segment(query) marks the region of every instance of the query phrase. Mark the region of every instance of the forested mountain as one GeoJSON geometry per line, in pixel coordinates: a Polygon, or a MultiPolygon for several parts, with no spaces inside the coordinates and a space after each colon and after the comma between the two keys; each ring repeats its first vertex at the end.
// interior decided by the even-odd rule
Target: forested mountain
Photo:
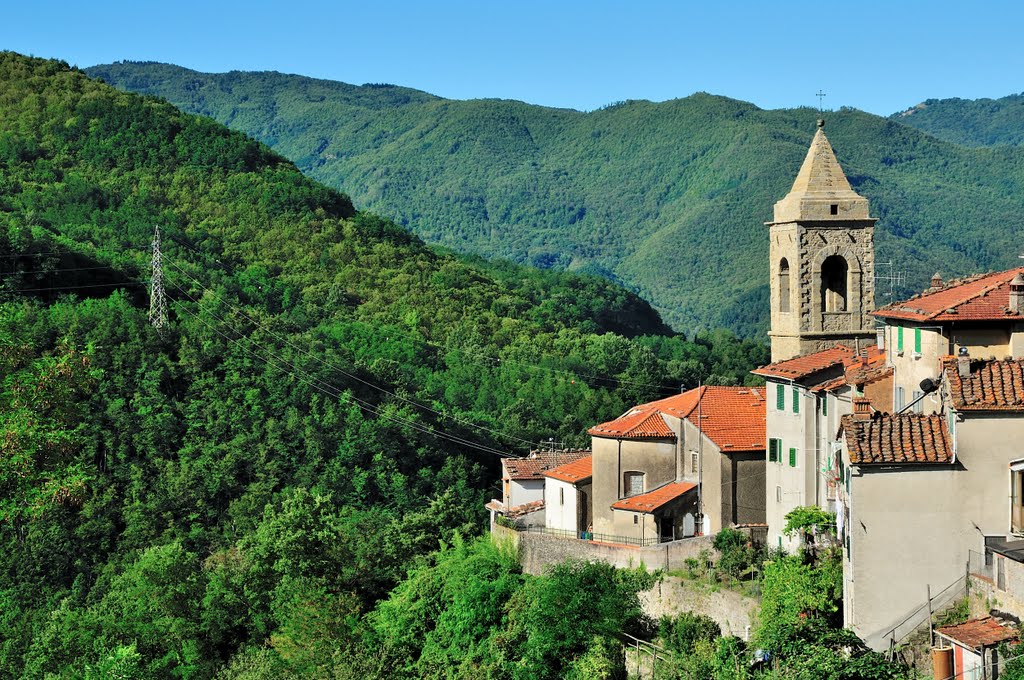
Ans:
{"type": "MultiPolygon", "coordinates": [[[[768,312],[767,235],[763,222],[772,218],[772,204],[786,194],[809,146],[818,112],[808,109],[765,111],[747,103],[705,94],[659,103],[632,100],[587,113],[499,100],[451,101],[392,85],[355,86],[276,73],[206,74],[157,63],[120,63],[87,70],[120,88],[162,96],[188,112],[203,114],[254,136],[297,163],[304,172],[353,196],[357,203],[396,220],[427,240],[461,250],[549,267],[593,272],[622,282],[648,300],[678,329],[729,327],[750,336],[765,332],[768,312]]],[[[877,217],[877,261],[894,263],[878,273],[907,272],[908,289],[922,290],[935,270],[948,275],[1012,266],[1019,251],[1015,221],[1006,217],[1024,212],[1024,151],[1014,148],[966,149],[899,123],[851,109],[827,114],[827,132],[855,189],[870,199],[877,217]]]]}
{"type": "MultiPolygon", "coordinates": [[[[0,53],[0,677],[241,678],[402,676],[408,658],[401,649],[386,649],[386,613],[367,618],[413,565],[426,568],[440,544],[481,532],[500,453],[522,452],[541,438],[581,444],[587,427],[620,414],[626,407],[713,374],[712,381],[744,380],[750,367],[766,360],[764,348],[720,333],[691,341],[669,333],[647,303],[602,278],[548,272],[439,252],[390,222],[355,209],[347,196],[307,178],[276,152],[211,120],[183,113],[161,100],[116,91],[65,64],[0,53]],[[149,242],[160,225],[170,324],[160,333],[148,321],[149,242]]],[[[543,587],[513,570],[504,593],[516,589],[523,634],[505,642],[510,659],[530,640],[532,599],[543,587]]],[[[610,631],[633,612],[620,597],[613,618],[580,628],[577,652],[609,643],[610,631]]],[[[611,595],[636,593],[601,576],[611,595]]]]}
{"type": "Polygon", "coordinates": [[[956,98],[944,99],[930,99],[906,110],[892,115],[892,119],[926,132],[938,138],[965,146],[974,147],[1011,145],[1016,146],[1024,144],[1024,94],[1017,94],[995,99],[986,98],[974,100],[956,98]]]}

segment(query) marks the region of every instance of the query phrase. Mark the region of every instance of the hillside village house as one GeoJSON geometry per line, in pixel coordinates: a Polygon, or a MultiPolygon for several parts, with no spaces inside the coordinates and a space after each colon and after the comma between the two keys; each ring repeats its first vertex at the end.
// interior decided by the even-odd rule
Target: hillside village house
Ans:
{"type": "Polygon", "coordinates": [[[593,532],[647,544],[686,537],[702,532],[699,516],[703,510],[703,533],[714,533],[727,526],[764,523],[765,401],[762,389],[747,387],[705,386],[668,398],[636,406],[617,419],[591,428],[593,459],[593,532]]]}
{"type": "Polygon", "coordinates": [[[923,295],[879,309],[873,314],[883,321],[888,361],[894,368],[894,400],[908,399],[901,414],[874,412],[867,403],[841,419],[839,435],[842,446],[840,508],[843,517],[845,616],[848,625],[871,642],[881,644],[894,625],[925,601],[927,585],[935,592],[961,579],[971,558],[1005,545],[1010,537],[1022,534],[1024,469],[1024,268],[942,284],[937,278],[923,295]]]}
{"type": "Polygon", "coordinates": [[[555,531],[580,536],[591,531],[593,507],[592,498],[592,456],[589,455],[542,473],[545,478],[544,483],[545,526],[555,531]]]}
{"type": "Polygon", "coordinates": [[[491,526],[498,515],[525,525],[531,524],[541,526],[545,524],[544,500],[545,488],[544,472],[588,456],[590,451],[577,449],[561,449],[557,450],[535,450],[524,458],[502,458],[502,500],[493,499],[485,506],[491,512],[491,526]]]}

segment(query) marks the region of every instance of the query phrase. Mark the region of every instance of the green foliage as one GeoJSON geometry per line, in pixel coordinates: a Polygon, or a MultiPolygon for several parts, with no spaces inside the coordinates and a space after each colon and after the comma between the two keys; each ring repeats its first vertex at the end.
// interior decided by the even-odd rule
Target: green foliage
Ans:
{"type": "Polygon", "coordinates": [[[664,646],[672,651],[686,655],[692,653],[698,642],[712,642],[721,635],[721,628],[714,620],[704,615],[683,611],[674,617],[668,616],[663,616],[659,623],[658,634],[664,646]]]}
{"type": "MultiPolygon", "coordinates": [[[[674,328],[690,330],[727,327],[745,337],[758,337],[766,330],[768,311],[768,241],[763,223],[772,218],[772,205],[787,193],[806,154],[819,113],[815,109],[762,110],[748,103],[702,93],[666,102],[628,101],[587,113],[504,100],[452,101],[401,87],[363,87],[276,73],[203,74],[162,63],[124,63],[93,67],[88,71],[121,88],[164,97],[188,112],[204,114],[263,141],[316,179],[349,192],[360,205],[395,219],[431,243],[528,264],[596,274],[623,283],[652,302],[674,328]]],[[[908,287],[895,293],[902,297],[925,288],[935,270],[950,276],[1016,266],[1017,234],[1004,217],[1024,212],[1024,151],[1013,147],[970,149],[944,142],[910,127],[942,107],[931,101],[926,109],[894,121],[847,108],[827,114],[827,131],[854,189],[870,199],[877,222],[877,261],[892,261],[908,274],[908,287]]],[[[972,114],[957,108],[946,129],[964,128],[981,143],[1018,143],[1022,98],[971,103],[972,114]]]]}
{"type": "Polygon", "coordinates": [[[835,525],[836,519],[835,514],[824,510],[817,506],[798,506],[785,515],[786,524],[783,531],[787,536],[798,533],[802,536],[808,536],[817,531],[835,533],[835,525]]]}
{"type": "Polygon", "coordinates": [[[944,99],[929,99],[907,110],[890,116],[892,120],[922,130],[940,139],[970,147],[999,146],[1017,146],[1024,143],[1024,94],[1016,94],[997,99],[985,98],[974,100],[956,98],[944,99]]]}
{"type": "Polygon", "coordinates": [[[934,616],[934,627],[940,627],[959,624],[967,621],[970,617],[970,601],[968,596],[956,600],[943,610],[934,616]]]}
{"type": "Polygon", "coordinates": [[[723,572],[733,577],[738,577],[755,563],[756,552],[747,535],[740,531],[726,527],[716,534],[713,540],[713,547],[721,553],[716,567],[723,572]]]}

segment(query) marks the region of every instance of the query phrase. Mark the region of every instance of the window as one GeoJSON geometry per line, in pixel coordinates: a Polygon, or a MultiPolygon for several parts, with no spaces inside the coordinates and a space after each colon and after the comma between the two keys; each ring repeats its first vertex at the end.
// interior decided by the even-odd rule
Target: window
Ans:
{"type": "Polygon", "coordinates": [[[913,411],[919,414],[923,413],[923,406],[924,408],[923,399],[924,393],[915,389],[912,393],[912,397],[914,402],[913,411]]]}
{"type": "Polygon", "coordinates": [[[901,353],[904,351],[903,336],[903,327],[897,327],[897,352],[901,353]]]}
{"type": "Polygon", "coordinates": [[[821,312],[845,312],[847,308],[847,291],[848,265],[845,259],[838,255],[831,255],[824,260],[821,267],[821,312]]]}
{"type": "Polygon", "coordinates": [[[781,411],[785,410],[785,390],[783,384],[777,384],[777,388],[776,401],[777,410],[781,411]]]}
{"type": "Polygon", "coordinates": [[[789,467],[796,467],[797,463],[797,448],[789,448],[789,467]]]}
{"type": "MultiPolygon", "coordinates": [[[[776,486],[776,499],[777,503],[781,503],[783,494],[782,493],[782,487],[780,486],[776,486]]],[[[781,542],[781,537],[780,540],[781,542]]]]}
{"type": "Polygon", "coordinates": [[[905,404],[905,397],[904,388],[901,386],[897,386],[895,389],[894,400],[894,409],[897,413],[902,410],[905,404]]]}
{"type": "Polygon", "coordinates": [[[691,454],[691,473],[696,475],[699,471],[699,464],[698,453],[694,450],[691,454]]]}
{"type": "Polygon", "coordinates": [[[845,473],[845,485],[848,497],[850,493],[850,487],[851,473],[849,468],[846,468],[845,473]]]}
{"type": "Polygon", "coordinates": [[[833,215],[837,215],[838,213],[838,204],[831,204],[830,207],[830,214],[833,215]]]}
{"type": "Polygon", "coordinates": [[[635,514],[633,516],[633,522],[635,525],[638,524],[638,516],[639,515],[635,514]]]}
{"type": "Polygon", "coordinates": [[[564,505],[564,488],[560,487],[559,490],[559,503],[560,505],[564,505]]]}
{"type": "Polygon", "coordinates": [[[822,402],[821,400],[822,408],[822,415],[827,417],[828,413],[828,394],[826,393],[822,395],[822,402]]]}
{"type": "Polygon", "coordinates": [[[914,352],[920,355],[922,344],[922,332],[920,328],[914,328],[914,352]]]}
{"type": "Polygon", "coordinates": [[[798,388],[794,386],[792,389],[792,410],[794,414],[799,414],[799,392],[798,388]]]}
{"type": "Polygon", "coordinates": [[[779,287],[779,297],[780,311],[785,312],[790,312],[790,267],[787,259],[783,258],[780,262],[778,283],[779,287]]]}
{"type": "Polygon", "coordinates": [[[773,438],[769,440],[769,462],[780,462],[781,450],[781,440],[773,438]]]}
{"type": "Polygon", "coordinates": [[[644,489],[644,473],[640,472],[626,472],[624,475],[625,496],[628,497],[642,494],[644,489]]]}

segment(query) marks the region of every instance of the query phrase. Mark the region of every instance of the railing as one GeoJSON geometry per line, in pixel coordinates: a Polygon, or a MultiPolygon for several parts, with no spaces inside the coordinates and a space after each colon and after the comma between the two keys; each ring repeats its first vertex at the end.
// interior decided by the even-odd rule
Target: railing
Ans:
{"type": "Polygon", "coordinates": [[[979,576],[987,579],[990,581],[994,581],[994,573],[991,552],[986,551],[985,553],[969,550],[968,571],[973,576],[979,576]]]}
{"type": "Polygon", "coordinates": [[[531,525],[525,527],[517,526],[516,531],[531,533],[540,533],[565,538],[570,538],[595,542],[644,547],[658,545],[661,541],[657,536],[640,538],[583,531],[577,531],[551,528],[544,526],[531,525]]]}
{"type": "Polygon", "coordinates": [[[920,627],[929,622],[932,614],[940,611],[957,599],[967,594],[967,577],[965,574],[938,592],[930,593],[930,598],[923,604],[911,612],[899,623],[877,639],[887,641],[891,652],[894,647],[900,644],[920,627]]]}
{"type": "MultiPolygon", "coordinates": [[[[672,653],[660,646],[650,642],[639,639],[626,633],[622,633],[622,644],[624,649],[635,650],[636,673],[630,676],[637,678],[657,678],[657,665],[659,661],[666,662],[672,658],[672,653]],[[643,664],[643,654],[651,655],[649,664],[643,664]]],[[[627,673],[629,664],[627,659],[627,673]]]]}

